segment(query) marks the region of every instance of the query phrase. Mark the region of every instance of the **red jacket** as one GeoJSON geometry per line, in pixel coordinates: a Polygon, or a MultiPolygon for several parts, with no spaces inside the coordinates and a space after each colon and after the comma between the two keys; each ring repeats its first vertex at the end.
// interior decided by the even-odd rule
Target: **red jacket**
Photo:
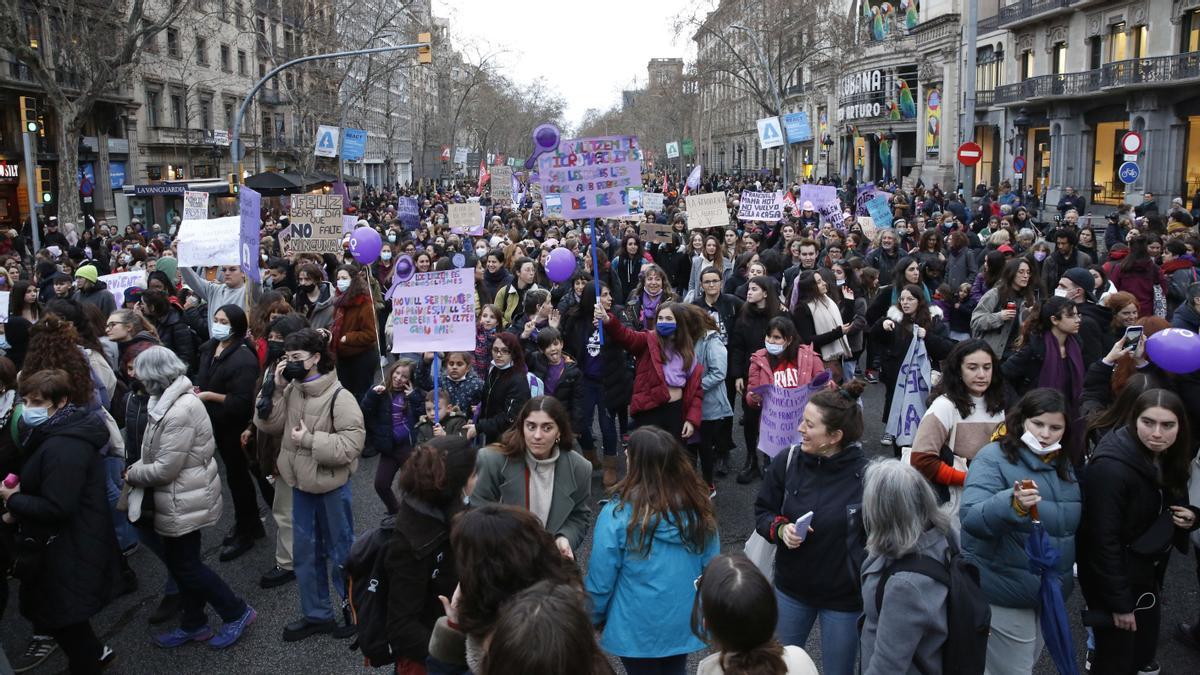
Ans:
{"type": "MultiPolygon", "coordinates": [[[[637,357],[634,386],[630,406],[630,413],[634,415],[652,409],[669,402],[669,393],[663,373],[662,357],[658,335],[653,331],[634,331],[627,328],[610,311],[609,318],[604,324],[604,337],[615,341],[637,357]]],[[[701,383],[704,368],[702,364],[694,363],[693,368],[683,389],[682,399],[685,419],[698,432],[702,419],[703,390],[701,383]]]]}
{"type": "MultiPolygon", "coordinates": [[[[756,351],[751,358],[745,400],[747,405],[757,408],[761,406],[761,402],[754,402],[749,395],[756,388],[763,385],[774,385],[774,372],[768,360],[765,348],[756,351]]],[[[798,387],[806,386],[821,373],[825,371],[825,366],[819,355],[807,344],[801,344],[798,350],[797,357],[798,387]]]]}
{"type": "Polygon", "coordinates": [[[1139,307],[1139,317],[1154,316],[1154,286],[1158,285],[1162,290],[1165,299],[1167,288],[1165,280],[1159,268],[1152,261],[1143,260],[1135,262],[1132,269],[1127,272],[1121,271],[1121,264],[1113,265],[1109,274],[1109,279],[1119,291],[1129,292],[1137,298],[1139,307]]]}

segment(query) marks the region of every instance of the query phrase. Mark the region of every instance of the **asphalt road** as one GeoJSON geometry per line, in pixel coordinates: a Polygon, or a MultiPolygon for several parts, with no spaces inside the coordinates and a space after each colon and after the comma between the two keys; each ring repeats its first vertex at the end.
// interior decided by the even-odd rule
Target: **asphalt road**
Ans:
{"type": "MultiPolygon", "coordinates": [[[[150,639],[160,627],[151,627],[146,620],[157,604],[164,580],[164,568],[155,556],[144,548],[130,559],[140,578],[137,592],[118,599],[93,620],[93,626],[116,652],[117,658],[109,672],[126,674],[195,673],[327,673],[384,672],[365,668],[358,654],[348,650],[348,642],[319,635],[298,643],[283,643],[281,636],[284,625],[300,616],[295,583],[271,590],[259,589],[258,577],[274,564],[271,538],[261,541],[251,552],[228,564],[216,561],[221,538],[231,525],[233,510],[227,496],[222,523],[204,533],[206,562],[257,609],[258,621],[235,647],[219,652],[199,644],[173,650],[155,648],[150,639]]],[[[1200,609],[1194,558],[1175,555],[1170,564],[1162,597],[1164,616],[1158,655],[1163,674],[1200,673],[1200,653],[1179,644],[1171,636],[1178,621],[1195,620],[1200,609]]],[[[722,550],[739,550],[753,525],[752,504],[758,484],[738,485],[732,475],[719,481],[717,502],[722,550]]],[[[385,513],[372,487],[375,459],[362,461],[352,484],[356,530],[361,533],[374,526],[385,513]]],[[[28,623],[17,614],[15,596],[18,590],[15,580],[10,589],[14,595],[0,624],[0,644],[11,657],[21,652],[31,632],[28,623]]],[[[881,432],[882,385],[870,385],[864,400],[867,417],[867,448],[871,454],[891,454],[876,443],[881,432]]],[[[1067,600],[1082,671],[1084,635],[1078,620],[1082,596],[1077,590],[1067,600]]],[[[57,652],[36,673],[65,673],[65,659],[57,652]]],[[[816,630],[807,647],[817,664],[821,664],[816,630]]],[[[1056,671],[1045,656],[1034,672],[1049,675],[1056,671]]],[[[594,494],[601,492],[597,473],[594,494]]],[[[735,451],[735,459],[740,466],[741,449],[735,451]]],[[[740,444],[740,429],[734,432],[740,444]]],[[[587,560],[586,549],[579,558],[587,560]]]]}

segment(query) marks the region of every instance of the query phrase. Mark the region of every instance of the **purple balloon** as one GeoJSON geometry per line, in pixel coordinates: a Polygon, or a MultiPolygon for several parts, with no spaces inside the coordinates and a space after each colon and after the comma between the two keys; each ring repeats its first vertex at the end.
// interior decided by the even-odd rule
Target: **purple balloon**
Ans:
{"type": "Polygon", "coordinates": [[[370,264],[376,261],[380,254],[382,243],[379,233],[369,227],[363,226],[354,230],[349,241],[350,250],[355,260],[361,264],[370,264]]]}
{"type": "Polygon", "coordinates": [[[1200,370],[1200,336],[1187,329],[1169,328],[1160,331],[1147,338],[1145,346],[1146,353],[1150,360],[1165,371],[1178,374],[1185,374],[1200,370]]]}
{"type": "Polygon", "coordinates": [[[576,259],[569,249],[559,247],[552,250],[546,263],[546,273],[549,280],[555,283],[562,283],[570,279],[575,270],[576,264],[576,259]]]}
{"type": "Polygon", "coordinates": [[[396,262],[394,272],[394,277],[400,282],[406,282],[412,278],[415,273],[415,265],[411,256],[407,255],[402,255],[396,262]]]}

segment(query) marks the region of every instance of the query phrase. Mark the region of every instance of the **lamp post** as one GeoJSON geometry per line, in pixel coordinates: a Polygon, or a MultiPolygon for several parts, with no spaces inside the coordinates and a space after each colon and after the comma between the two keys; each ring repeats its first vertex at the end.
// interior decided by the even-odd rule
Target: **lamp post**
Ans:
{"type": "Polygon", "coordinates": [[[781,159],[783,181],[785,186],[791,186],[788,166],[789,142],[786,127],[782,118],[783,112],[782,97],[777,81],[772,75],[771,69],[762,46],[755,32],[740,24],[731,24],[729,28],[745,32],[753,45],[758,59],[768,81],[775,105],[775,114],[783,142],[780,155],[781,159]]]}
{"type": "Polygon", "coordinates": [[[825,156],[826,178],[828,178],[831,171],[831,149],[834,144],[834,142],[829,134],[826,134],[821,142],[825,156]]]}

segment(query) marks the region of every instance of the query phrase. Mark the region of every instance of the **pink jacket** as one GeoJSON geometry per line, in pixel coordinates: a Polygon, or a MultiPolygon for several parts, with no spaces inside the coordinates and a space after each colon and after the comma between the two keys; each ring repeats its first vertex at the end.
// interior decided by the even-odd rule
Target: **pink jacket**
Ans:
{"type": "MultiPolygon", "coordinates": [[[[761,403],[754,402],[749,395],[756,388],[760,386],[774,384],[774,373],[769,361],[765,348],[758,350],[752,355],[749,370],[745,401],[747,405],[754,407],[760,407],[761,403]]],[[[796,387],[805,386],[826,369],[820,357],[809,344],[801,344],[797,353],[797,364],[798,380],[796,387]]]]}

